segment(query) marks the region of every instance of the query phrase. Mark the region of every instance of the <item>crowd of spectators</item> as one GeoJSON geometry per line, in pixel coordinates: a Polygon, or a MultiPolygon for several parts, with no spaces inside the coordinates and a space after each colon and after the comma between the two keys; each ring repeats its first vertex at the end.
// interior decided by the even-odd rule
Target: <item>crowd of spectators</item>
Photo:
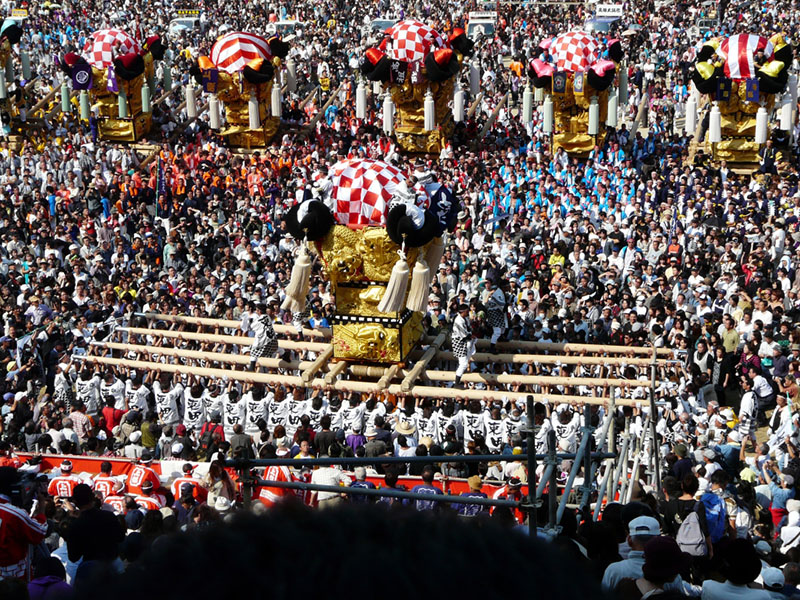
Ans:
{"type": "MultiPolygon", "coordinates": [[[[630,502],[606,504],[600,521],[568,509],[555,529],[540,533],[590,575],[587,580],[622,598],[702,594],[702,598],[791,598],[800,583],[800,541],[798,371],[800,367],[800,190],[796,154],[786,149],[772,173],[744,174],[694,151],[682,125],[692,63],[703,37],[743,32],[779,32],[797,42],[800,11],[793,5],[728,1],[712,8],[698,2],[630,2],[605,38],[623,37],[630,88],[625,123],[608,133],[585,162],[551,150],[537,110],[527,126],[519,118],[526,63],[540,54],[539,41],[582,26],[592,13],[583,5],[534,3],[500,5],[496,32],[476,44],[483,98],[440,155],[406,158],[380,129],[380,98],[371,94],[367,120],[354,118],[355,73],[369,38],[370,19],[416,17],[444,32],[463,24],[472,3],[360,4],[200,2],[202,27],[166,36],[177,6],[129,1],[115,6],[84,0],[73,4],[29,3],[23,38],[37,79],[26,91],[29,106],[60,83],[55,56],[81,48],[88,32],[117,25],[143,36],[157,31],[169,38],[168,60],[178,91],[155,110],[158,158],[146,164],[139,150],[98,140],[71,115],[50,121],[21,148],[0,141],[0,464],[28,474],[22,487],[15,472],[3,471],[0,486],[0,539],[18,540],[0,548],[0,597],[26,597],[12,577],[29,579],[30,598],[57,597],[109,573],[137,574],[155,539],[183,529],[200,541],[204,531],[236,526],[247,493],[222,465],[225,458],[330,457],[331,467],[264,472],[266,479],[370,487],[377,476],[386,487],[439,495],[443,478],[468,479],[469,495],[521,500],[523,486],[537,478],[526,468],[524,424],[534,422],[536,451],[544,454],[551,430],[561,452],[576,452],[583,435],[594,435],[593,447],[602,447],[604,425],[639,442],[641,472],[633,473],[630,502]],[[297,248],[282,220],[288,210],[333,163],[352,156],[388,160],[410,175],[427,173],[453,190],[461,208],[424,311],[427,335],[449,328],[463,304],[476,337],[492,337],[487,307],[495,285],[501,285],[505,323],[498,342],[525,340],[673,348],[676,360],[657,369],[656,408],[591,404],[588,408],[556,403],[560,394],[611,398],[606,387],[462,383],[466,389],[548,394],[529,416],[524,402],[428,399],[228,381],[90,365],[80,357],[98,352],[92,342],[116,340],[122,325],[191,330],[168,322],[147,322],[139,313],[185,314],[246,322],[255,313],[289,325],[293,316],[280,308],[297,248]],[[277,19],[299,19],[290,54],[298,67],[298,91],[287,97],[283,132],[269,148],[245,156],[230,151],[209,129],[207,115],[188,125],[178,109],[193,57],[206,53],[222,29],[267,32],[277,19]],[[381,465],[381,456],[439,457],[464,453],[520,456],[505,462],[381,465]],[[41,463],[18,458],[24,452],[65,455],[44,483],[33,483],[41,463]],[[314,114],[342,83],[343,93],[305,140],[296,125],[314,114]],[[81,454],[107,461],[96,477],[74,473],[69,456],[81,454]],[[344,474],[335,459],[348,456],[376,458],[374,467],[344,474]],[[150,470],[153,459],[181,465],[178,479],[150,470]],[[477,137],[506,91],[511,96],[481,140],[477,137]],[[137,463],[125,478],[110,473],[119,458],[137,463]],[[720,26],[705,32],[696,26],[715,12],[720,26]],[[328,84],[301,110],[298,103],[329,77],[328,84]],[[631,135],[632,123],[646,100],[645,118],[631,135]],[[664,477],[645,471],[653,461],[664,477]]],[[[500,374],[580,376],[649,381],[649,366],[585,364],[472,363],[470,370],[500,374]]],[[[523,525],[525,513],[432,501],[384,502],[376,504],[410,505],[422,512],[491,518],[511,527],[523,525]]],[[[290,499],[311,505],[370,504],[370,497],[287,493],[281,488],[260,487],[252,498],[259,512],[290,499]]],[[[316,264],[309,299],[308,329],[328,328],[333,310],[330,286],[316,264]]],[[[614,400],[645,399],[646,388],[616,388],[614,400]]],[[[214,352],[219,345],[185,339],[176,347],[214,352]]],[[[282,355],[288,362],[314,359],[312,350],[291,350],[282,355]]],[[[158,347],[159,336],[131,337],[124,340],[158,347]]],[[[560,463],[558,482],[564,483],[572,464],[560,463]]],[[[589,483],[597,488],[605,473],[601,467],[589,483]]],[[[546,501],[538,523],[547,523],[546,501]]]]}

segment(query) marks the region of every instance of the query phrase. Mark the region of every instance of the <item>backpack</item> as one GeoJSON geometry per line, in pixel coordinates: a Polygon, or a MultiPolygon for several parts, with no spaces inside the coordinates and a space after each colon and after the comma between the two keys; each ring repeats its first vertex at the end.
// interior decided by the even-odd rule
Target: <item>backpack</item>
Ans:
{"type": "Polygon", "coordinates": [[[712,543],[716,543],[724,536],[727,525],[727,511],[725,507],[724,501],[713,493],[705,493],[700,500],[705,510],[707,526],[712,543]]]}
{"type": "Polygon", "coordinates": [[[699,517],[696,511],[692,511],[684,520],[681,524],[676,535],[676,540],[681,550],[686,553],[692,556],[706,556],[707,552],[707,546],[705,536],[700,525],[699,517]]]}
{"type": "Polygon", "coordinates": [[[201,434],[199,438],[197,454],[199,458],[204,459],[208,455],[208,451],[213,441],[213,435],[216,429],[216,425],[212,424],[206,423],[201,430],[201,434]]]}

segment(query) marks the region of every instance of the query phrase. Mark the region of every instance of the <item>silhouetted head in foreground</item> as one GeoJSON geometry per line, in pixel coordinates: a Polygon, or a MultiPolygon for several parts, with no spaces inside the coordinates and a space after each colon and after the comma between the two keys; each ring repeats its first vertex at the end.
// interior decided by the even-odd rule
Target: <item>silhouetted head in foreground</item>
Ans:
{"type": "Polygon", "coordinates": [[[243,512],[231,520],[187,533],[169,535],[155,541],[148,552],[117,579],[103,579],[84,589],[86,599],[140,600],[152,593],[154,584],[160,598],[195,600],[229,598],[234,590],[250,599],[289,600],[299,596],[338,598],[351,596],[354,590],[368,591],[369,596],[389,599],[457,596],[461,598],[509,598],[527,595],[527,588],[538,598],[571,600],[601,598],[599,589],[552,546],[487,520],[463,520],[455,516],[380,509],[363,506],[313,512],[302,506],[275,507],[262,517],[243,512]]]}

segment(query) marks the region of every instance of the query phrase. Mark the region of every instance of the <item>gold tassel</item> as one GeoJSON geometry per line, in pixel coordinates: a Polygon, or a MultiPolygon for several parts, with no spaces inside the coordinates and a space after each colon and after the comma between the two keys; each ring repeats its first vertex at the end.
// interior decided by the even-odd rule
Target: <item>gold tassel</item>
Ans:
{"type": "Polygon", "coordinates": [[[310,287],[311,262],[305,241],[304,241],[292,270],[290,281],[285,291],[286,297],[281,305],[284,310],[292,308],[293,312],[297,312],[294,307],[305,305],[306,298],[310,287]]]}
{"type": "Polygon", "coordinates": [[[399,259],[393,267],[387,287],[378,306],[379,312],[385,313],[398,312],[402,309],[408,285],[409,275],[409,268],[404,250],[398,250],[399,259]]]}
{"type": "Polygon", "coordinates": [[[430,282],[430,270],[421,250],[413,270],[410,288],[406,305],[407,309],[415,312],[422,311],[425,306],[430,282]]]}

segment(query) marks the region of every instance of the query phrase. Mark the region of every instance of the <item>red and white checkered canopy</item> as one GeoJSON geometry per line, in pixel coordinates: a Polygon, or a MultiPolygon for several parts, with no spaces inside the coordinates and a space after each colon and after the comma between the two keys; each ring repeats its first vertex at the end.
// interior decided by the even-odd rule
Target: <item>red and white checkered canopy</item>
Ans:
{"type": "Polygon", "coordinates": [[[386,30],[386,34],[389,38],[389,56],[393,59],[406,62],[414,62],[423,60],[428,53],[442,47],[447,47],[447,42],[436,30],[420,22],[411,20],[406,20],[398,23],[386,30]]]}
{"type": "Polygon", "coordinates": [[[83,55],[93,68],[104,69],[111,65],[114,59],[119,56],[133,52],[140,53],[142,49],[138,42],[131,36],[123,31],[115,29],[104,29],[93,32],[86,42],[83,48],[83,55]]]}
{"type": "Polygon", "coordinates": [[[258,58],[269,59],[272,55],[267,40],[257,35],[243,32],[232,32],[218,39],[212,48],[210,58],[216,67],[230,73],[236,73],[242,70],[252,60],[258,58]]]}
{"type": "Polygon", "coordinates": [[[553,41],[550,47],[550,52],[556,60],[556,70],[569,72],[586,71],[599,57],[600,51],[598,43],[588,33],[574,31],[557,36],[553,41]]]}
{"type": "Polygon", "coordinates": [[[753,55],[762,50],[768,59],[774,52],[773,45],[767,38],[752,34],[737,34],[725,39],[720,43],[717,53],[724,61],[724,72],[727,77],[736,80],[755,78],[757,69],[753,55]]]}
{"type": "MultiPolygon", "coordinates": [[[[389,204],[398,186],[407,179],[396,167],[381,161],[366,159],[350,159],[335,164],[331,170],[332,188],[330,192],[335,207],[334,214],[337,223],[356,229],[371,226],[385,226],[389,204]]],[[[417,184],[413,190],[418,198],[425,196],[424,209],[429,203],[425,188],[417,184]]]]}

